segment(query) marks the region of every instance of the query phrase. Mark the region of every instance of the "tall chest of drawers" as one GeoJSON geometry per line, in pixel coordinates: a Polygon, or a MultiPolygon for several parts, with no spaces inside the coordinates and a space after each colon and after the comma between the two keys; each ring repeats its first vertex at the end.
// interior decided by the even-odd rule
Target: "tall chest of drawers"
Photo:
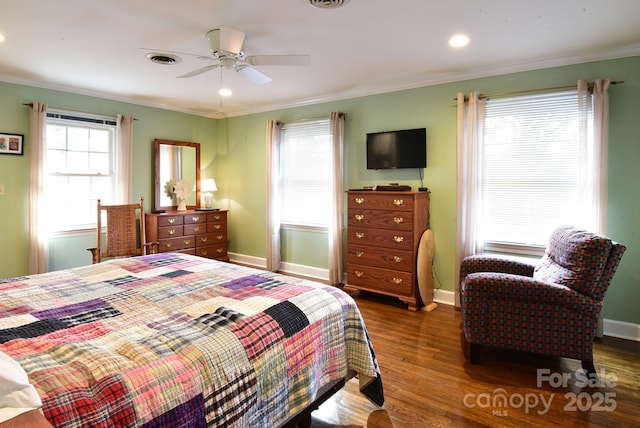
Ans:
{"type": "Polygon", "coordinates": [[[417,281],[417,259],[418,247],[422,234],[429,226],[429,192],[391,191],[356,191],[348,191],[347,284],[344,289],[365,290],[397,297],[408,305],[408,309],[415,311],[419,309],[421,302],[417,281]]]}
{"type": "Polygon", "coordinates": [[[227,211],[216,211],[212,212],[194,211],[174,212],[145,214],[146,239],[150,242],[159,242],[159,252],[178,252],[192,254],[208,258],[228,261],[227,248],[227,211]]]}

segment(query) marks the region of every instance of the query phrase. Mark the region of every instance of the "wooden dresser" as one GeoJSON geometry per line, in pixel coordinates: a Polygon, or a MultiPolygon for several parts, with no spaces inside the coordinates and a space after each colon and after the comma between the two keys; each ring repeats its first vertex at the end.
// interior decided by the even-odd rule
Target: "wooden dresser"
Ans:
{"type": "Polygon", "coordinates": [[[228,261],[227,248],[227,211],[191,211],[181,212],[174,211],[163,213],[149,213],[145,214],[146,237],[148,242],[159,241],[159,252],[178,252],[192,254],[208,258],[228,261]]]}
{"type": "Polygon", "coordinates": [[[421,301],[417,281],[417,255],[419,242],[423,233],[429,226],[429,192],[393,191],[356,191],[348,191],[347,284],[344,289],[366,290],[396,297],[408,304],[408,309],[415,311],[421,307],[421,301]]]}

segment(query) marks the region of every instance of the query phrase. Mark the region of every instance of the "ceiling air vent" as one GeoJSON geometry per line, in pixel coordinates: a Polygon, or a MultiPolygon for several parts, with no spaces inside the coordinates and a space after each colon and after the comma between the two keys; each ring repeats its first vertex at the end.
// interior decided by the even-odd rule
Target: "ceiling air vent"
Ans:
{"type": "Polygon", "coordinates": [[[326,9],[331,9],[340,7],[348,3],[350,0],[304,0],[312,6],[319,8],[326,9]]]}
{"type": "Polygon", "coordinates": [[[146,58],[155,63],[165,65],[172,65],[180,62],[182,60],[178,56],[169,54],[155,53],[150,53],[146,55],[146,58]]]}

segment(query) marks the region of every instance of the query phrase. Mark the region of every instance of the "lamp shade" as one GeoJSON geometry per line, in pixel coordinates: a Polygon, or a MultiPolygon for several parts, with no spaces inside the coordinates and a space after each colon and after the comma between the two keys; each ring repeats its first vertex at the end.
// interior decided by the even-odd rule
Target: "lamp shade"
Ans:
{"type": "Polygon", "coordinates": [[[214,179],[210,178],[208,179],[203,179],[201,183],[201,191],[206,192],[213,192],[217,191],[217,187],[214,179]]]}

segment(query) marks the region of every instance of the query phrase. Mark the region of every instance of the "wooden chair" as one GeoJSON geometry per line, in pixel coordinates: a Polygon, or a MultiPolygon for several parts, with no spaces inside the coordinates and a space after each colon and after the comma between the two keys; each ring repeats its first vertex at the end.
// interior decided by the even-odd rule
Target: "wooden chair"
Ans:
{"type": "Polygon", "coordinates": [[[111,205],[102,205],[99,199],[97,203],[97,244],[95,248],[87,248],[92,254],[92,263],[99,263],[104,258],[129,257],[157,253],[158,249],[158,242],[146,243],[144,209],[144,201],[142,197],[139,204],[111,205]],[[103,249],[102,228],[102,212],[106,212],[106,235],[103,249]]]}

